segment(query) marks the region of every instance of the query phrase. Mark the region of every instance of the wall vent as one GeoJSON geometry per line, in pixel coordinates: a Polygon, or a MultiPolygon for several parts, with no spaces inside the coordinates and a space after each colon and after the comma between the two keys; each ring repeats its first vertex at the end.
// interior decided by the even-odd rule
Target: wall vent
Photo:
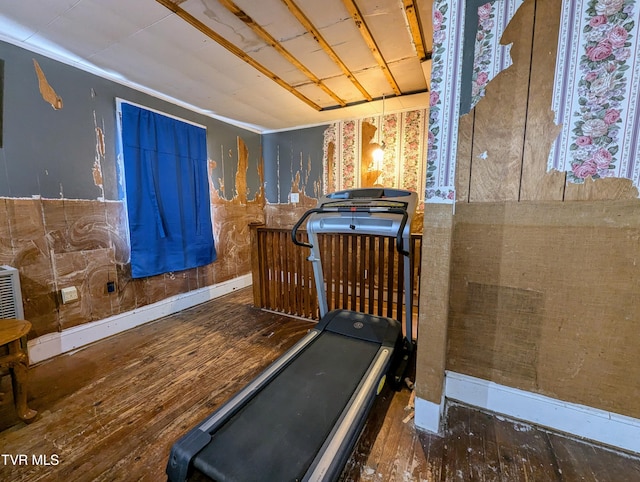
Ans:
{"type": "Polygon", "coordinates": [[[0,267],[0,318],[5,318],[24,319],[23,305],[20,285],[19,272],[16,268],[4,265],[0,267]]]}

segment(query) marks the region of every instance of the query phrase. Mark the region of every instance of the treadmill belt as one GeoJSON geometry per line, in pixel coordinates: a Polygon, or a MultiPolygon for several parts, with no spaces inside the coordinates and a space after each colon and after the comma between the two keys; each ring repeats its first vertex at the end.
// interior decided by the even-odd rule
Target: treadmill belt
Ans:
{"type": "Polygon", "coordinates": [[[379,348],[379,344],[347,337],[328,332],[324,332],[269,384],[212,436],[212,441],[194,458],[194,467],[218,481],[286,481],[299,480],[308,468],[364,375],[379,348]]]}

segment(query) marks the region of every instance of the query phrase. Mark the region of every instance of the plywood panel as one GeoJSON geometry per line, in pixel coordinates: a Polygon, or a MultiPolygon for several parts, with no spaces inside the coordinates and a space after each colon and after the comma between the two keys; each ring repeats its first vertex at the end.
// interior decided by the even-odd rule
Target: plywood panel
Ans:
{"type": "Polygon", "coordinates": [[[536,0],[534,33],[531,62],[530,84],[527,113],[522,174],[519,200],[562,200],[564,188],[565,174],[555,171],[547,173],[547,162],[551,145],[561,130],[561,126],[555,125],[554,114],[551,108],[561,7],[562,3],[555,0],[536,0]]]}
{"type": "Polygon", "coordinates": [[[473,153],[471,169],[470,202],[483,201],[517,200],[519,195],[522,161],[523,157],[529,76],[531,57],[535,0],[526,0],[524,4],[520,7],[504,32],[501,43],[506,44],[513,42],[511,51],[513,65],[496,76],[487,86],[485,97],[475,106],[475,125],[473,137],[473,153]]]}
{"type": "Polygon", "coordinates": [[[456,212],[452,260],[448,369],[560,399],[638,418],[640,410],[636,384],[629,381],[640,379],[639,343],[640,301],[637,296],[640,284],[640,200],[608,202],[579,202],[458,204],[456,212]]]}
{"type": "Polygon", "coordinates": [[[456,164],[456,176],[455,180],[456,198],[456,202],[469,202],[469,197],[472,159],[474,119],[475,113],[473,109],[471,112],[460,117],[458,129],[458,140],[456,164]]]}
{"type": "Polygon", "coordinates": [[[447,338],[447,323],[449,311],[449,278],[453,229],[453,215],[452,206],[447,204],[425,204],[425,210],[422,249],[421,284],[420,288],[417,361],[416,393],[418,397],[439,404],[442,397],[447,338]]]}
{"type": "Polygon", "coordinates": [[[605,200],[633,199],[637,199],[639,195],[638,190],[633,184],[631,179],[611,178],[607,178],[595,180],[588,178],[583,184],[567,183],[564,197],[565,201],[605,200]]]}

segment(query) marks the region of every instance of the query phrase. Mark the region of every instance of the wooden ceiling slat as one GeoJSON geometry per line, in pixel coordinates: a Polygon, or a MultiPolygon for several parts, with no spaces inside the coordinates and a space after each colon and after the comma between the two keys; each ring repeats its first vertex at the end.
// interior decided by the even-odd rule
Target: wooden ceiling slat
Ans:
{"type": "Polygon", "coordinates": [[[313,37],[332,60],[340,67],[343,72],[362,94],[367,101],[373,100],[371,95],[366,90],[355,77],[348,67],[344,63],[335,52],[328,43],[322,36],[318,30],[296,4],[293,0],[282,0],[289,10],[294,16],[313,37]]]}
{"type": "Polygon", "coordinates": [[[424,36],[422,27],[418,13],[415,0],[403,0],[403,5],[411,34],[416,50],[417,56],[421,61],[425,60],[427,56],[427,52],[425,48],[424,36]]]}
{"type": "Polygon", "coordinates": [[[236,46],[217,33],[205,24],[194,17],[178,5],[183,0],[155,0],[160,4],[167,8],[179,17],[194,27],[232,53],[250,65],[285,89],[316,110],[321,111],[321,107],[310,99],[305,96],[274,73],[269,70],[236,46]]]}
{"type": "Polygon", "coordinates": [[[402,93],[386,62],[379,49],[372,34],[367,25],[359,9],[354,0],[343,0],[344,4],[355,23],[363,38],[396,95],[401,95],[402,93]]]}
{"type": "Polygon", "coordinates": [[[346,106],[346,102],[331,90],[314,74],[300,62],[273,37],[263,28],[258,24],[246,13],[231,0],[219,0],[221,4],[249,27],[269,45],[272,47],[293,65],[301,71],[317,86],[330,96],[341,106],[346,106]]]}

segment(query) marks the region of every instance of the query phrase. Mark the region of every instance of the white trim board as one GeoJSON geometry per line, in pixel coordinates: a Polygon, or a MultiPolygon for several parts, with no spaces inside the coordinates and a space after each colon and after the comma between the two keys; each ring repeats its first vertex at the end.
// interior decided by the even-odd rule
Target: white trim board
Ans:
{"type": "Polygon", "coordinates": [[[164,112],[160,110],[154,109],[141,104],[137,103],[118,97],[116,97],[116,111],[119,116],[123,115],[122,114],[122,104],[128,104],[130,105],[171,119],[187,124],[206,130],[207,130],[207,126],[203,125],[187,119],[183,118],[164,112]]]}
{"type": "Polygon", "coordinates": [[[186,309],[216,298],[252,284],[252,277],[250,273],[242,276],[220,283],[170,297],[155,303],[107,318],[70,328],[61,332],[44,335],[28,342],[29,358],[31,363],[36,363],[73,350],[160,318],[186,309]]]}
{"type": "MultiPolygon", "coordinates": [[[[534,393],[513,388],[467,375],[446,371],[445,395],[447,399],[454,400],[483,409],[498,413],[556,431],[587,439],[631,452],[640,453],[640,420],[599,409],[555,399],[534,393]]],[[[418,427],[433,431],[433,429],[419,424],[424,417],[419,411],[429,403],[416,398],[416,415],[415,420],[418,427]]]]}

